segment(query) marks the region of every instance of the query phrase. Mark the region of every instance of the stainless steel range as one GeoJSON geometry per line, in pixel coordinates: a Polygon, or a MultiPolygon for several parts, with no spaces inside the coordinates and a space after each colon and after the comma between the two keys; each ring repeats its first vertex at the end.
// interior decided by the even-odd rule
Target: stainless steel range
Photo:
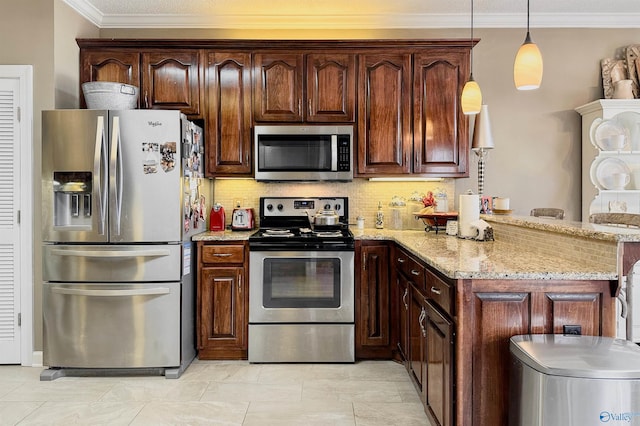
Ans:
{"type": "Polygon", "coordinates": [[[249,240],[250,255],[249,308],[249,338],[248,357],[250,362],[258,363],[279,362],[355,362],[354,289],[354,238],[347,225],[348,215],[348,197],[322,198],[262,197],[260,201],[260,228],[249,240]],[[317,211],[337,213],[338,220],[331,225],[313,226],[317,211]]]}

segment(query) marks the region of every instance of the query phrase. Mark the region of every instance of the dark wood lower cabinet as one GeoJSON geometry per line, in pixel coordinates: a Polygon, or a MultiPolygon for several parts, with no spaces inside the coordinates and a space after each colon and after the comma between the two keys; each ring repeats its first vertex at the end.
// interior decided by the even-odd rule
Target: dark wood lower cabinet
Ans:
{"type": "Polygon", "coordinates": [[[408,370],[412,378],[415,382],[423,400],[424,392],[424,384],[426,377],[426,347],[427,343],[426,338],[425,320],[426,316],[426,303],[422,294],[411,285],[410,286],[408,325],[409,330],[408,365],[408,370]]]}
{"type": "Polygon", "coordinates": [[[445,314],[419,290],[409,283],[408,330],[409,341],[408,345],[407,368],[416,385],[427,414],[433,426],[448,425],[453,425],[454,377],[454,325],[452,320],[445,314]]]}
{"type": "Polygon", "coordinates": [[[584,335],[615,336],[615,307],[612,293],[617,286],[616,282],[605,281],[501,280],[453,280],[445,277],[433,268],[421,262],[397,245],[392,250],[392,328],[393,344],[397,357],[402,359],[419,393],[430,421],[434,425],[480,426],[508,424],[508,401],[514,390],[510,388],[509,377],[510,358],[509,337],[521,334],[563,334],[563,325],[580,325],[584,335]],[[426,278],[426,286],[423,282],[422,272],[426,278]]]}
{"type": "Polygon", "coordinates": [[[202,359],[247,359],[248,339],[248,287],[246,279],[246,268],[245,263],[247,246],[242,244],[218,244],[199,242],[198,247],[199,270],[198,274],[197,311],[197,335],[198,357],[202,359]]]}
{"type": "Polygon", "coordinates": [[[408,358],[409,339],[408,334],[409,308],[409,289],[410,283],[401,275],[396,273],[393,286],[392,309],[393,315],[392,320],[395,324],[395,327],[392,327],[392,334],[394,337],[394,343],[393,348],[396,352],[397,356],[400,360],[404,360],[408,358]]]}
{"type": "Polygon", "coordinates": [[[453,425],[453,404],[454,329],[453,321],[442,313],[430,302],[426,302],[425,307],[424,333],[426,334],[426,367],[423,382],[423,399],[428,415],[433,426],[446,425],[453,425]]]}
{"type": "Polygon", "coordinates": [[[508,423],[508,411],[509,399],[515,390],[510,388],[509,377],[510,356],[509,339],[512,335],[531,334],[559,334],[563,332],[563,325],[581,325],[583,335],[615,336],[615,307],[611,289],[617,284],[605,281],[503,280],[458,280],[456,292],[459,303],[455,355],[456,359],[455,382],[457,387],[456,425],[504,425],[508,423]]]}
{"type": "Polygon", "coordinates": [[[358,242],[356,249],[356,260],[355,264],[356,274],[356,359],[391,359],[393,349],[390,318],[391,308],[391,293],[389,263],[389,245],[384,242],[358,242]]]}

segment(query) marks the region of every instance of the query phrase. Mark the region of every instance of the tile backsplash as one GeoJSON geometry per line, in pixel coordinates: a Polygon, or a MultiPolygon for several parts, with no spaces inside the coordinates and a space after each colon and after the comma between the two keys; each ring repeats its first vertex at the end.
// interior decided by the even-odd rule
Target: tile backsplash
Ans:
{"type": "MultiPolygon", "coordinates": [[[[389,217],[389,203],[394,196],[398,196],[408,199],[415,190],[421,195],[440,188],[446,191],[450,210],[454,210],[455,190],[455,179],[448,179],[438,182],[408,181],[390,182],[376,182],[365,179],[355,179],[351,182],[320,182],[316,183],[286,182],[259,182],[252,179],[214,179],[214,202],[220,202],[227,212],[231,212],[235,205],[235,201],[240,201],[243,207],[254,207],[258,216],[259,197],[266,196],[303,197],[308,196],[321,197],[344,196],[349,197],[349,223],[354,225],[358,216],[365,217],[365,227],[373,227],[375,215],[378,205],[378,201],[382,203],[385,216],[389,217]]],[[[231,215],[227,213],[227,223],[230,223],[231,215]]]]}

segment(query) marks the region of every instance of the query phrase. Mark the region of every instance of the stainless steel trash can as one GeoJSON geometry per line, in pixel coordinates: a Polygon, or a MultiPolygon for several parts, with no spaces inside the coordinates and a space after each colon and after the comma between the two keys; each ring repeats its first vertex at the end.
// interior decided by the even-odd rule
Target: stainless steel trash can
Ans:
{"type": "Polygon", "coordinates": [[[510,338],[510,348],[512,357],[511,374],[511,389],[512,399],[509,404],[509,424],[521,426],[577,426],[640,425],[640,348],[634,343],[624,340],[593,336],[555,335],[523,335],[510,338]]]}

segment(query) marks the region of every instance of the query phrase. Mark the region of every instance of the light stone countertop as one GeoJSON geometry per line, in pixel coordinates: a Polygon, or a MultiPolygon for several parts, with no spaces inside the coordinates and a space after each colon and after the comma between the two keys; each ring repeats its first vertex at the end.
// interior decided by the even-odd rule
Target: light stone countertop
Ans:
{"type": "Polygon", "coordinates": [[[226,230],[224,231],[206,231],[202,233],[196,235],[192,237],[192,241],[244,241],[248,239],[256,230],[246,231],[236,231],[226,230]]]}
{"type": "MultiPolygon", "coordinates": [[[[468,240],[446,235],[443,231],[438,233],[421,231],[378,229],[368,228],[361,230],[351,227],[356,240],[380,240],[395,241],[416,257],[453,279],[509,279],[564,280],[616,280],[618,274],[613,270],[605,270],[586,264],[533,252],[525,247],[512,245],[498,241],[483,241],[468,240]]],[[[227,231],[207,231],[193,237],[192,241],[246,241],[254,231],[227,231]]],[[[573,229],[565,225],[564,229],[573,229]]]]}
{"type": "Polygon", "coordinates": [[[523,279],[546,280],[617,280],[616,270],[604,270],[600,267],[595,267],[588,264],[535,253],[522,246],[517,246],[498,241],[478,241],[449,236],[442,232],[406,231],[367,229],[361,230],[351,227],[356,239],[363,240],[388,240],[395,241],[418,258],[450,278],[459,279],[523,279]]]}
{"type": "Polygon", "coordinates": [[[640,228],[608,225],[600,225],[587,222],[582,222],[552,219],[553,218],[541,218],[529,216],[495,215],[483,215],[480,217],[486,221],[513,225],[533,229],[548,231],[570,235],[608,241],[625,242],[640,242],[640,228]]]}

